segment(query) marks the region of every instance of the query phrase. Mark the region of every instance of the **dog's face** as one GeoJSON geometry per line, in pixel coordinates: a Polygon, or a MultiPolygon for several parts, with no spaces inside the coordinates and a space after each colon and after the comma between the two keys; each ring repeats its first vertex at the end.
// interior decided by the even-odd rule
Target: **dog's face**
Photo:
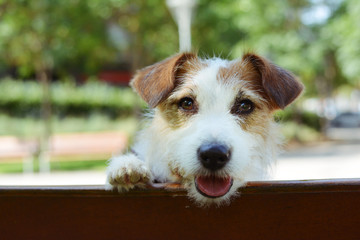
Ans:
{"type": "Polygon", "coordinates": [[[299,95],[303,87],[290,73],[253,54],[246,54],[241,60],[229,61],[216,58],[205,60],[199,59],[195,54],[186,53],[180,54],[149,67],[139,71],[132,82],[133,86],[148,104],[155,109],[153,124],[158,125],[159,133],[165,140],[167,151],[167,165],[174,179],[182,182],[189,191],[189,195],[202,205],[213,203],[220,204],[228,201],[232,196],[236,195],[236,190],[247,181],[261,177],[267,170],[269,164],[274,157],[277,143],[272,113],[277,109],[286,107],[299,95]]]}

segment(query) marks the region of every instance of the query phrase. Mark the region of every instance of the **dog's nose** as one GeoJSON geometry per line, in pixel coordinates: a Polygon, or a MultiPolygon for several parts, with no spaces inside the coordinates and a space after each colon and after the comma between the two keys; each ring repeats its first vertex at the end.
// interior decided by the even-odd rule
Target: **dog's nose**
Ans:
{"type": "Polygon", "coordinates": [[[198,158],[204,167],[212,171],[215,171],[225,166],[226,164],[230,159],[231,154],[231,150],[226,146],[221,144],[203,144],[198,150],[198,158]]]}

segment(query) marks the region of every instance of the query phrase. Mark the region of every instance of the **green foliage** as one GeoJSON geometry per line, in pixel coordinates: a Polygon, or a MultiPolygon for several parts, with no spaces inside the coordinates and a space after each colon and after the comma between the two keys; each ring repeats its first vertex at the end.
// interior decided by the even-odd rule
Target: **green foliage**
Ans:
{"type": "Polygon", "coordinates": [[[64,70],[72,72],[81,69],[85,71],[94,70],[100,66],[102,61],[108,61],[116,56],[113,47],[105,44],[107,40],[106,31],[106,24],[101,17],[93,13],[87,1],[58,0],[50,1],[46,0],[28,1],[14,0],[16,1],[6,1],[1,4],[2,9],[0,27],[0,50],[3,62],[9,67],[17,67],[19,76],[25,76],[44,70],[51,71],[55,68],[58,73],[64,70]]]}
{"type": "MultiPolygon", "coordinates": [[[[93,114],[86,117],[76,116],[62,118],[54,116],[51,120],[53,133],[62,133],[85,132],[112,131],[120,131],[127,134],[129,137],[133,136],[138,127],[138,121],[133,117],[121,117],[114,119],[108,117],[100,114],[93,114]]],[[[40,119],[31,117],[17,117],[0,114],[0,135],[12,135],[21,138],[35,138],[41,134],[42,128],[42,123],[40,119]]]]}
{"type": "Polygon", "coordinates": [[[135,66],[141,66],[147,63],[167,56],[177,50],[177,31],[169,13],[166,8],[165,1],[159,0],[140,1],[142,0],[90,0],[86,1],[70,0],[43,0],[29,1],[15,0],[0,2],[0,60],[6,68],[14,67],[18,70],[17,74],[22,77],[27,77],[40,71],[54,72],[59,75],[80,74],[86,73],[93,74],[106,64],[127,62],[135,66]],[[123,35],[111,40],[110,31],[114,25],[118,34],[123,35]],[[159,41],[159,39],[166,39],[166,41],[159,41]]]}
{"type": "Polygon", "coordinates": [[[338,63],[350,83],[356,86],[360,87],[360,43],[360,14],[359,16],[360,8],[359,0],[347,0],[342,2],[340,6],[329,21],[329,24],[325,26],[321,34],[328,40],[335,50],[338,63]]]}
{"type": "Polygon", "coordinates": [[[249,0],[223,1],[215,1],[199,0],[199,6],[194,17],[193,32],[193,41],[196,49],[205,55],[221,55],[225,57],[237,58],[247,51],[254,51],[268,58],[277,64],[294,72],[306,85],[306,96],[312,96],[329,97],[336,88],[348,85],[359,87],[360,81],[359,76],[360,52],[359,43],[360,39],[359,16],[359,5],[357,0],[346,0],[338,1],[326,0],[322,1],[302,0],[279,0],[269,1],[265,0],[253,1],[249,0]],[[316,22],[308,21],[317,17],[316,9],[323,11],[328,11],[329,15],[316,22]]]}
{"type": "MultiPolygon", "coordinates": [[[[86,1],[72,0],[44,0],[30,1],[18,0],[0,2],[0,72],[15,68],[20,76],[31,76],[45,70],[60,77],[86,73],[94,73],[106,66],[117,66],[124,62],[133,70],[155,62],[175,53],[178,49],[178,37],[176,25],[166,7],[165,0],[90,0],[86,1]]],[[[193,19],[192,33],[194,49],[199,50],[200,54],[209,56],[218,55],[231,58],[241,57],[243,52],[250,50],[265,56],[279,65],[295,72],[307,86],[306,95],[329,96],[336,88],[346,85],[359,87],[360,51],[359,4],[357,0],[344,0],[340,1],[328,0],[319,1],[307,0],[227,0],[219,1],[199,0],[193,19]],[[329,16],[319,22],[307,23],[304,19],[304,13],[310,12],[318,7],[329,10],[329,16]]],[[[307,18],[317,18],[310,14],[307,18]]]]}
{"type": "Polygon", "coordinates": [[[285,142],[290,142],[307,143],[312,142],[319,141],[320,137],[320,136],[319,132],[308,126],[303,124],[299,124],[292,122],[287,122],[283,124],[282,123],[281,130],[282,133],[285,138],[285,142]]]}
{"type": "Polygon", "coordinates": [[[280,128],[282,133],[285,138],[285,142],[294,141],[302,143],[309,142],[317,141],[320,139],[321,125],[321,121],[320,117],[316,114],[311,112],[304,111],[300,111],[300,110],[293,107],[288,107],[284,111],[280,111],[276,112],[275,116],[275,120],[280,123],[280,128]]]}
{"type": "MultiPolygon", "coordinates": [[[[97,112],[113,117],[117,117],[123,115],[127,115],[132,112],[135,108],[141,105],[136,94],[129,88],[112,87],[107,84],[96,81],[90,81],[80,86],[76,86],[74,82],[56,82],[51,85],[51,98],[55,114],[60,116],[71,115],[78,115],[87,116],[97,112]]],[[[42,95],[41,85],[37,82],[33,81],[19,81],[8,79],[0,80],[0,88],[2,92],[0,96],[0,111],[15,116],[40,116],[40,110],[42,95]]]]}
{"type": "Polygon", "coordinates": [[[306,126],[316,131],[320,132],[321,128],[320,117],[316,114],[311,112],[305,111],[300,111],[296,109],[290,107],[283,111],[280,111],[276,113],[275,117],[276,121],[283,122],[295,121],[297,125],[298,124],[301,124],[306,126]]]}

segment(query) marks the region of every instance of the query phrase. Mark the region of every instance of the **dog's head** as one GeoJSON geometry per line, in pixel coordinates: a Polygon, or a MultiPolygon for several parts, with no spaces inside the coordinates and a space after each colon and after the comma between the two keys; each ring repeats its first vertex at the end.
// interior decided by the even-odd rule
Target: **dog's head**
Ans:
{"type": "Polygon", "coordinates": [[[202,59],[191,53],[182,53],[139,71],[131,82],[133,87],[155,112],[153,123],[159,130],[159,135],[165,139],[164,154],[171,174],[185,185],[189,191],[189,195],[202,205],[213,203],[220,204],[229,200],[231,196],[236,195],[236,190],[247,181],[256,179],[263,176],[276,154],[277,134],[272,114],[275,110],[284,108],[297,98],[303,89],[303,85],[289,72],[254,54],[245,54],[242,59],[231,61],[223,60],[218,58],[208,59],[202,59]]]}

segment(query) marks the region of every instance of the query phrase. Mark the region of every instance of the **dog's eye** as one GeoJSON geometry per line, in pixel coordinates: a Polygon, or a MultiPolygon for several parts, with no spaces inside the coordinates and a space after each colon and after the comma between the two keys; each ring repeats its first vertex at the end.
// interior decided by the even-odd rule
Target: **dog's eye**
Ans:
{"type": "Polygon", "coordinates": [[[179,102],[179,107],[184,110],[189,111],[193,110],[194,108],[194,103],[193,99],[192,99],[188,97],[184,97],[186,98],[182,98],[179,102]]]}
{"type": "Polygon", "coordinates": [[[238,106],[238,110],[237,110],[239,114],[247,114],[251,113],[254,109],[254,103],[251,101],[247,99],[245,100],[240,101],[238,106]]]}

